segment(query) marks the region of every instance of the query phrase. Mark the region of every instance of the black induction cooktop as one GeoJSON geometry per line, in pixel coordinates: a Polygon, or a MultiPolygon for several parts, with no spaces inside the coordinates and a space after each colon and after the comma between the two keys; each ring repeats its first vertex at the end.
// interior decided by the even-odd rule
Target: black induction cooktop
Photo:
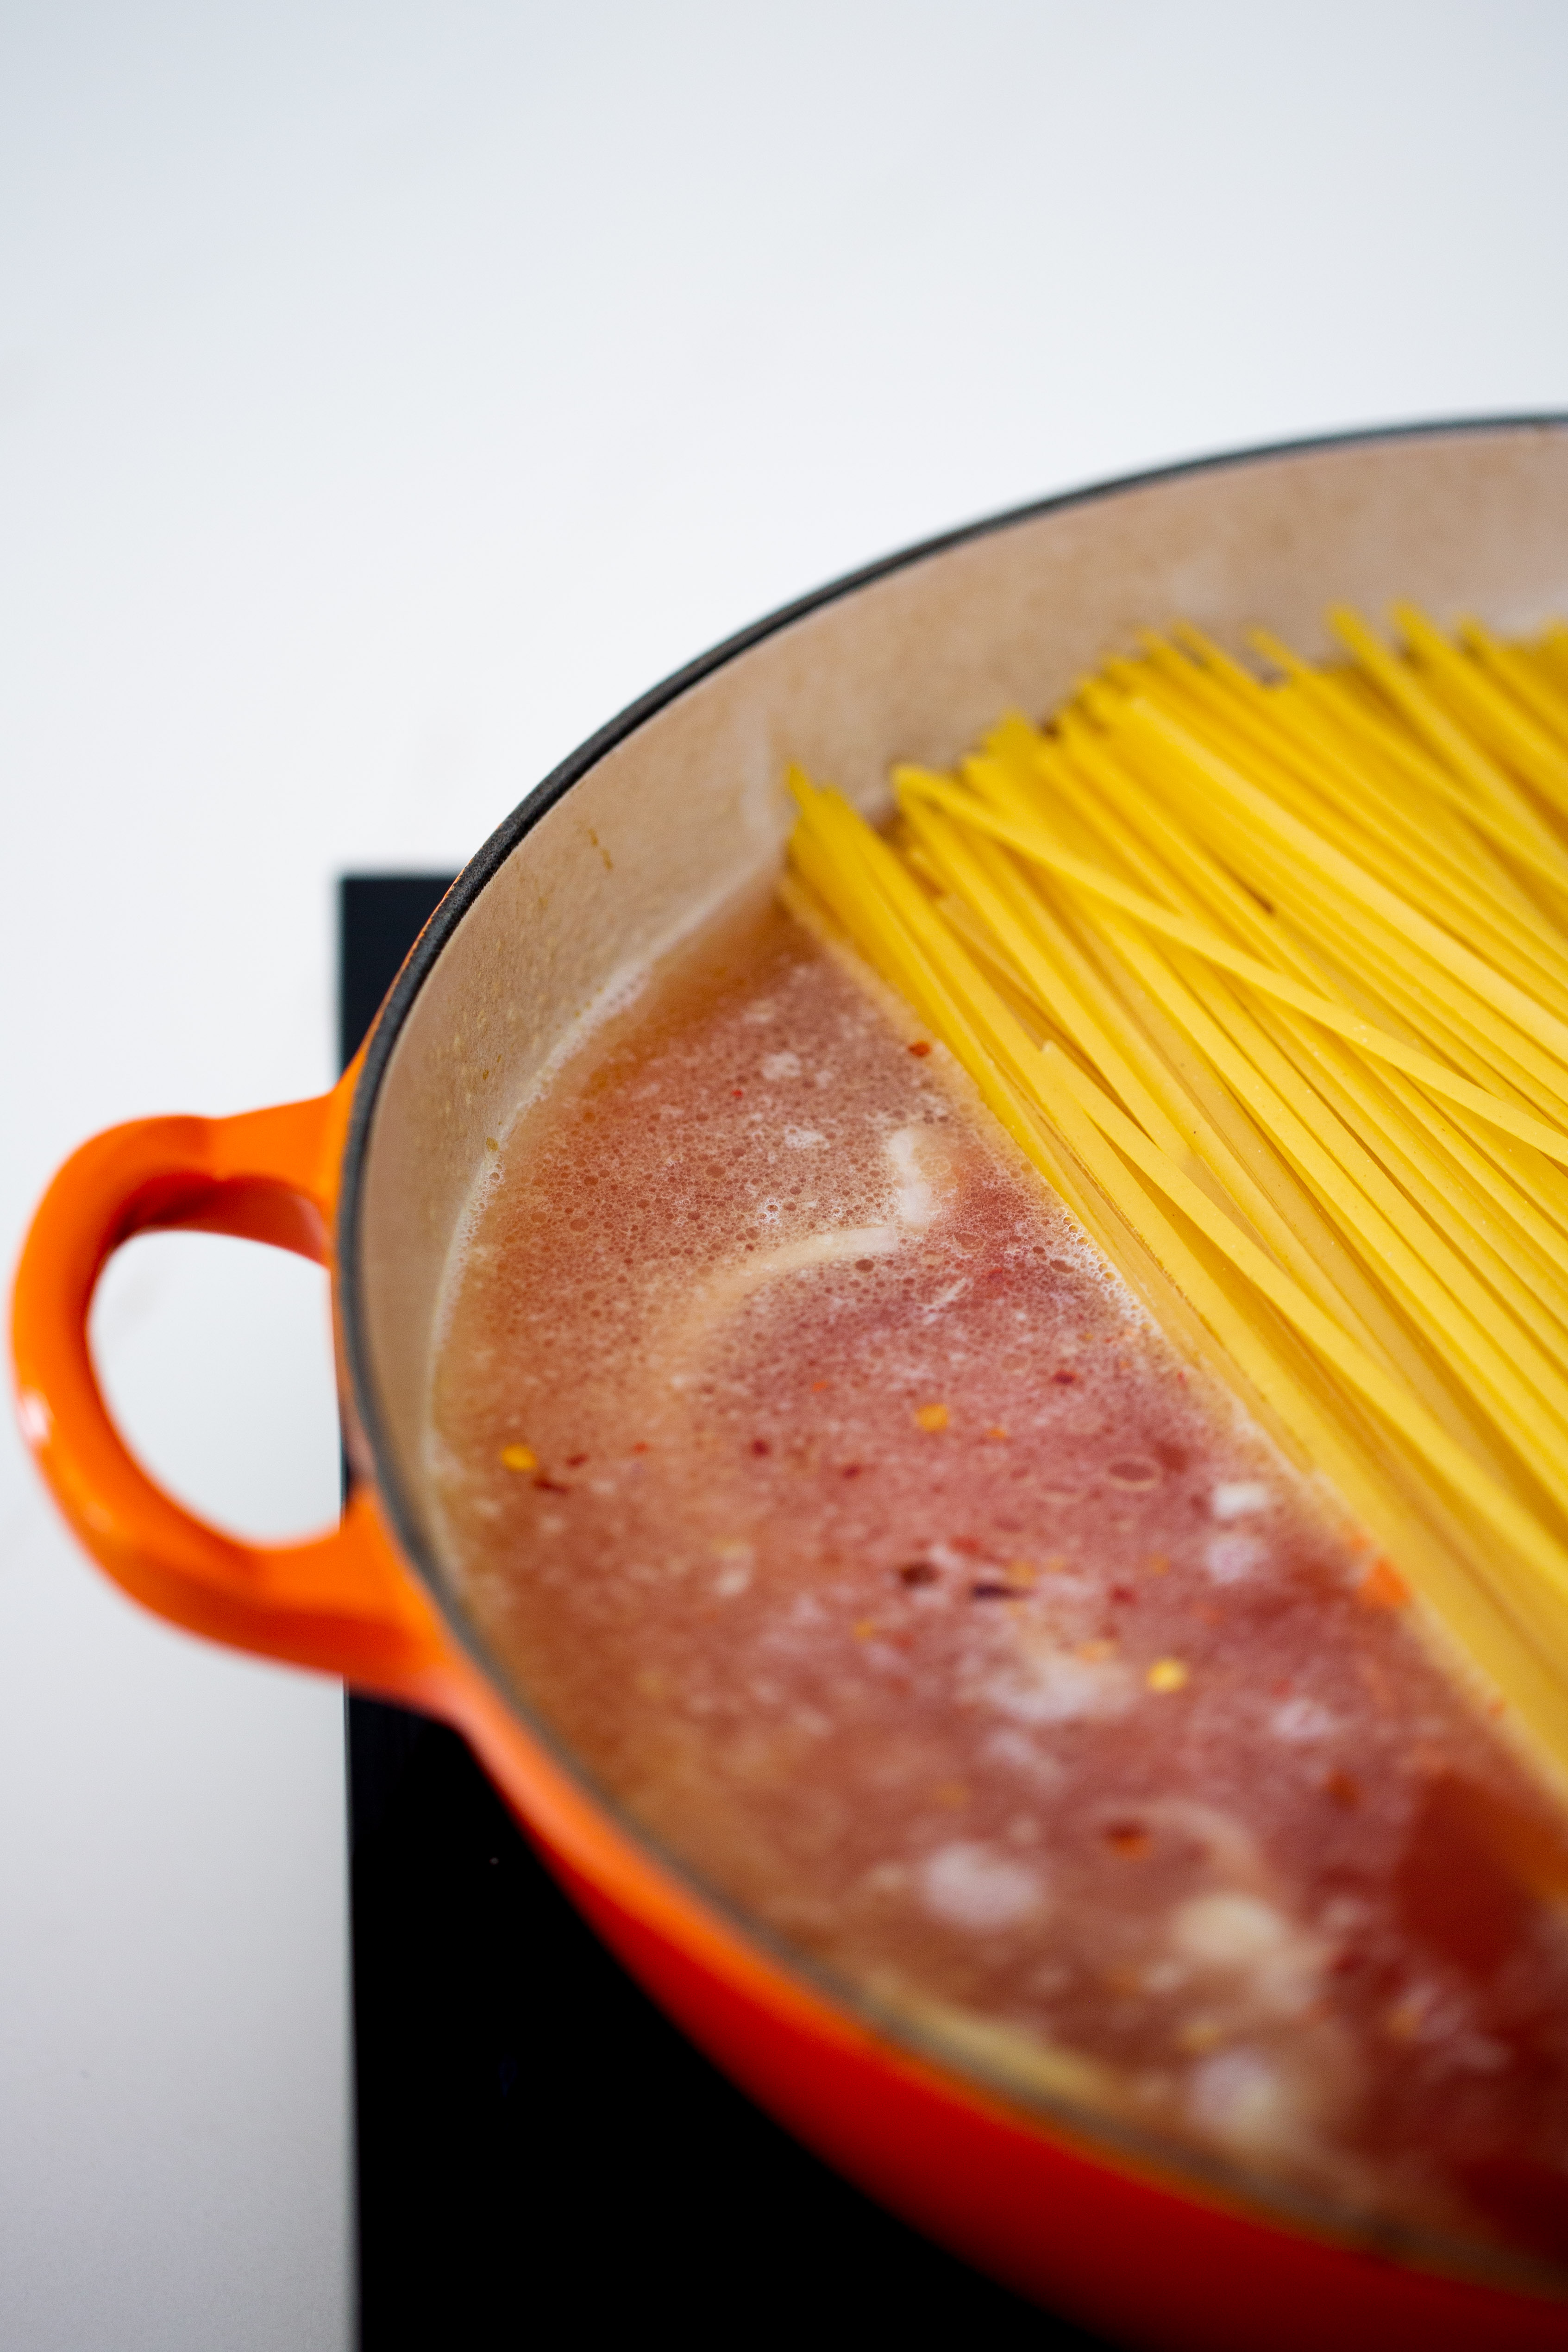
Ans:
{"type": "MultiPolygon", "coordinates": [[[[583,1923],[521,1834],[458,1734],[416,1715],[352,1696],[347,1704],[357,2118],[360,2320],[362,2352],[482,2352],[491,2347],[637,2341],[669,2327],[700,2343],[804,2333],[884,2345],[928,2341],[942,2332],[987,2351],[1094,2352],[1091,2339],[1010,2294],[890,2217],[810,2156],[736,2090],[661,2016],[583,1923]]],[[[341,1042],[346,1063],[449,876],[349,875],[340,885],[341,1042]]]]}

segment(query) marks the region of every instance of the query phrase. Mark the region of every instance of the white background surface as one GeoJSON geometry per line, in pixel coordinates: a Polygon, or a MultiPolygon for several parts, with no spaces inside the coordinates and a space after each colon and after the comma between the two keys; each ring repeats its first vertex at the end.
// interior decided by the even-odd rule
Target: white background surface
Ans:
{"type": "MultiPolygon", "coordinates": [[[[318,1089],[331,1075],[331,879],[341,867],[457,866],[536,777],[616,707],[718,636],[837,571],[979,512],[1101,475],[1237,443],[1414,416],[1568,405],[1568,16],[1557,0],[1251,5],[859,0],[341,5],[340,0],[5,0],[0,11],[5,891],[0,1215],[8,1252],[52,1165],[91,1129],[154,1109],[226,1110],[318,1089]]],[[[0,2340],[13,2352],[335,2352],[350,2331],[341,1715],[334,1688],[206,1649],[143,1618],[73,1551],[7,1432],[0,1465],[0,2340]]],[[[245,1245],[167,1236],[125,1254],[99,1315],[102,1359],[139,1442],[184,1491],[236,1525],[280,1532],[329,1514],[337,1474],[319,1276],[245,1245]]]]}

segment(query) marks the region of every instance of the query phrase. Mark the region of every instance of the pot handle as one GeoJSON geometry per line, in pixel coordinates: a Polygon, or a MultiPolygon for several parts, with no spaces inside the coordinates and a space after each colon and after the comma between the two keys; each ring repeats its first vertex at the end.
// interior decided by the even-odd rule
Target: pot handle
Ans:
{"type": "Polygon", "coordinates": [[[136,1233],[157,1228],[204,1230],[265,1242],[325,1263],[355,1065],[334,1090],[316,1099],[224,1118],[167,1117],[132,1121],[92,1138],[59,1169],[34,1217],[18,1268],[13,1303],[14,1359],[21,1428],[63,1513],[88,1550],[129,1593],[174,1622],[234,1646],[342,1675],[363,1686],[412,1696],[426,1681],[443,1648],[437,1615],[385,1536],[367,1491],[353,1494],[338,1528],[300,1544],[255,1546],[222,1532],[182,1507],[133,1459],[110,1415],[91,1362],[87,1323],[93,1293],[106,1260],[136,1233]]]}

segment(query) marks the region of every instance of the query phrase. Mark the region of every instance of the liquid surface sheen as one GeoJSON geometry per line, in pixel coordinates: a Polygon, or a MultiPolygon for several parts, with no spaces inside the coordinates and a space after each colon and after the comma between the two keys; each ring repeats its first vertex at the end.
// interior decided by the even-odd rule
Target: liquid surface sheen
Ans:
{"type": "Polygon", "coordinates": [[[673,960],[592,1037],[500,1141],[453,1276],[431,1407],[444,1533],[474,1614],[521,1688],[616,1800],[711,1888],[855,1992],[1024,2093],[1064,2100],[1370,2231],[1568,2267],[1568,1849],[1552,1807],[1413,1633],[1397,1576],[1174,1351],[929,1045],[893,1021],[809,935],[774,908],[729,919],[673,960]]]}

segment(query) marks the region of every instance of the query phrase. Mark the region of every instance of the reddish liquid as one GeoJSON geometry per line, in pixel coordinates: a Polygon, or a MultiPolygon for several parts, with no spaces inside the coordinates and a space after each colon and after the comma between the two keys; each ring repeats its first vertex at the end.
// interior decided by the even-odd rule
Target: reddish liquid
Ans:
{"type": "Polygon", "coordinates": [[[435,1449],[449,1540],[476,1616],[523,1688],[608,1791],[701,1878],[858,1995],[1024,2090],[1062,2096],[1374,2229],[1568,2261],[1568,1854],[1556,1814],[1495,1733],[1435,1665],[1366,1550],[1228,1404],[1202,1390],[1042,1186],[969,1105],[937,1052],[921,1054],[805,934],[773,909],[708,934],[604,1027],[511,1129],[457,1268],[434,1391],[435,1449]]]}

